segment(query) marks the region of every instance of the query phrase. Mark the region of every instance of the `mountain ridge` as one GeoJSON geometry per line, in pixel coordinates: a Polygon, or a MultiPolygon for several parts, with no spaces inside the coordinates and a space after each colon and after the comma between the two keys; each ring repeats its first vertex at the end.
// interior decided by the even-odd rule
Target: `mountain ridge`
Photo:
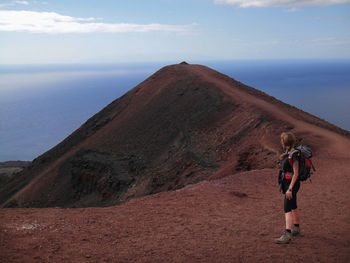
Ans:
{"type": "MultiPolygon", "coordinates": [[[[292,119],[298,119],[297,125],[315,125],[348,137],[350,133],[309,114],[277,100],[267,94],[245,85],[223,74],[201,65],[178,64],[164,67],[119,98],[115,100],[89,119],[62,142],[34,160],[31,165],[21,172],[18,177],[1,189],[0,202],[6,207],[28,206],[32,207],[59,206],[67,207],[104,206],[120,204],[132,198],[163,191],[182,188],[187,184],[225,176],[236,171],[273,167],[279,147],[274,141],[281,131],[295,129],[292,119]]],[[[311,136],[307,142],[315,145],[315,139],[311,136]]]]}

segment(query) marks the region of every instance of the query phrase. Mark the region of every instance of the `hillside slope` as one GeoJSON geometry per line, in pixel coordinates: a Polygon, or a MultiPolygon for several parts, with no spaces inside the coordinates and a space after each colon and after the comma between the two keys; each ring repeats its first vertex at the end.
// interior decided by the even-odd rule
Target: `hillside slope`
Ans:
{"type": "Polygon", "coordinates": [[[234,80],[205,66],[181,64],[164,67],[127,93],[104,108],[58,145],[37,158],[17,176],[0,189],[0,201],[3,207],[48,207],[53,206],[72,207],[105,206],[120,204],[133,198],[164,191],[179,189],[189,184],[196,183],[206,179],[216,179],[241,171],[275,167],[275,159],[280,149],[278,137],[282,131],[295,130],[303,142],[313,146],[316,152],[324,148],[319,142],[321,137],[309,131],[320,127],[349,137],[349,133],[335,126],[281,102],[270,96],[234,80]],[[296,127],[308,127],[307,132],[296,127]]]}

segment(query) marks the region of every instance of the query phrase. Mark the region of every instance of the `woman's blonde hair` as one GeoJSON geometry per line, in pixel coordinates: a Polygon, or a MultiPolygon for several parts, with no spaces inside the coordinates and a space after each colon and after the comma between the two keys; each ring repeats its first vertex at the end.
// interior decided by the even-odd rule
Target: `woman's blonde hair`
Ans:
{"type": "Polygon", "coordinates": [[[296,138],[294,134],[290,132],[283,132],[281,135],[281,140],[282,140],[285,147],[289,147],[290,150],[294,145],[295,147],[296,142],[296,138]]]}
{"type": "MultiPolygon", "coordinates": [[[[289,147],[290,150],[296,143],[296,138],[293,133],[289,132],[283,132],[281,135],[281,140],[282,140],[285,147],[289,147]]],[[[280,160],[284,159],[288,154],[289,153],[285,152],[280,155],[280,160]]]]}

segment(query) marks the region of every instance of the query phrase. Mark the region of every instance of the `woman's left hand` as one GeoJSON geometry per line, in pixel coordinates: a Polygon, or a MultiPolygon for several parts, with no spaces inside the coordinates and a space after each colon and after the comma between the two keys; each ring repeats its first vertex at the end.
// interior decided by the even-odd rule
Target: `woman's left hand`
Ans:
{"type": "Polygon", "coordinates": [[[292,197],[292,192],[291,191],[287,191],[286,194],[286,198],[289,200],[291,200],[293,196],[292,197]]]}

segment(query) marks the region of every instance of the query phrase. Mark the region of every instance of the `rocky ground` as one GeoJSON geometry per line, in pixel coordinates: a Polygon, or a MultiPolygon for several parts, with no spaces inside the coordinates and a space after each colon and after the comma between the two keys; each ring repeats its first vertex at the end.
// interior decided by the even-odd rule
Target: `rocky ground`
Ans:
{"type": "Polygon", "coordinates": [[[10,178],[14,176],[18,173],[24,169],[22,168],[29,166],[31,162],[27,161],[8,161],[4,162],[0,162],[0,187],[6,183],[10,178]]]}

